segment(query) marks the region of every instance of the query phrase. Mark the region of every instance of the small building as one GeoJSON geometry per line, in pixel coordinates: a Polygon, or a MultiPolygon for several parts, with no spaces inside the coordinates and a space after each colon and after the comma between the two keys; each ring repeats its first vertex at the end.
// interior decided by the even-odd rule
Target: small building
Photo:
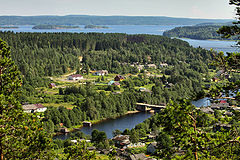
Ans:
{"type": "Polygon", "coordinates": [[[93,75],[98,76],[103,76],[108,74],[108,71],[106,70],[101,70],[94,72],[93,75]]]}
{"type": "Polygon", "coordinates": [[[22,107],[24,111],[24,112],[29,113],[41,112],[45,112],[47,109],[47,108],[40,104],[29,104],[27,105],[23,105],[22,107]]]}
{"type": "Polygon", "coordinates": [[[148,64],[147,63],[146,68],[151,68],[156,69],[158,67],[154,64],[148,64]]]}
{"type": "Polygon", "coordinates": [[[114,82],[112,85],[120,87],[121,84],[118,82],[114,82]]]}
{"type": "Polygon", "coordinates": [[[79,80],[83,79],[83,76],[79,74],[76,74],[68,76],[68,80],[75,80],[73,81],[78,80],[79,80]]]}
{"type": "Polygon", "coordinates": [[[56,86],[56,84],[54,83],[50,83],[49,86],[49,88],[55,88],[56,86]]]}
{"type": "Polygon", "coordinates": [[[151,93],[151,91],[145,88],[139,88],[139,91],[142,92],[146,92],[151,93]]]}
{"type": "Polygon", "coordinates": [[[213,82],[218,82],[219,80],[219,78],[215,77],[210,80],[213,82]]]}
{"type": "Polygon", "coordinates": [[[114,81],[121,81],[125,79],[126,78],[121,75],[117,75],[114,79],[114,81]]]}
{"type": "Polygon", "coordinates": [[[90,122],[84,121],[83,124],[83,126],[87,127],[91,127],[92,125],[92,123],[90,122]]]}
{"type": "Polygon", "coordinates": [[[69,133],[69,130],[66,128],[60,128],[60,132],[63,133],[69,133]]]}
{"type": "Polygon", "coordinates": [[[128,145],[129,143],[130,145],[129,135],[118,135],[114,137],[111,139],[115,142],[115,146],[118,147],[123,148],[123,147],[128,145]]]}
{"type": "Polygon", "coordinates": [[[157,148],[157,142],[154,142],[150,143],[147,147],[147,152],[152,154],[156,152],[157,148]]]}
{"type": "Polygon", "coordinates": [[[108,82],[108,85],[111,85],[116,82],[112,80],[108,82]]]}
{"type": "Polygon", "coordinates": [[[168,64],[166,63],[160,63],[160,67],[168,67],[168,64]]]}
{"type": "Polygon", "coordinates": [[[167,83],[165,86],[165,88],[170,88],[174,86],[172,83],[167,83]]]}

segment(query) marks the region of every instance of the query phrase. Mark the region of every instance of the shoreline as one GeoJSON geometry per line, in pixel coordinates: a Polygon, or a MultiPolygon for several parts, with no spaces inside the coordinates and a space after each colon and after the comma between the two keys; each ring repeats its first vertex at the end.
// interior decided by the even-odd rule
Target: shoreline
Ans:
{"type": "MultiPolygon", "coordinates": [[[[122,115],[118,116],[114,116],[109,118],[105,118],[100,120],[89,121],[87,121],[92,123],[92,125],[95,124],[97,124],[107,120],[115,119],[117,118],[131,114],[135,114],[141,112],[141,111],[136,110],[134,111],[128,111],[122,115]]],[[[75,131],[80,130],[83,126],[83,124],[75,126],[74,126],[70,128],[67,128],[69,132],[68,133],[64,133],[58,132],[53,133],[53,136],[65,134],[68,134],[75,131]]]]}

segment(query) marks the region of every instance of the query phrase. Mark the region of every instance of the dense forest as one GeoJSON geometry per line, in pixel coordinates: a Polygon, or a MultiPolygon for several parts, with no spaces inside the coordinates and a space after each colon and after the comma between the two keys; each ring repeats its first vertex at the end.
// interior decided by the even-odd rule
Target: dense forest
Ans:
{"type": "MultiPolygon", "coordinates": [[[[217,30],[222,26],[218,25],[197,25],[195,26],[191,26],[177,27],[171,30],[167,31],[164,32],[163,35],[169,37],[175,37],[186,38],[202,40],[210,39],[225,40],[227,39],[225,38],[223,38],[221,34],[217,33],[217,30]]],[[[230,38],[228,39],[230,40],[237,40],[237,38],[238,37],[234,36],[230,38]]]]}
{"type": "MultiPolygon", "coordinates": [[[[110,34],[94,33],[24,33],[0,32],[0,37],[8,42],[12,49],[12,58],[18,66],[22,74],[23,82],[23,93],[21,96],[21,102],[38,103],[44,103],[48,102],[59,103],[70,101],[76,105],[80,111],[81,120],[92,119],[90,120],[100,119],[123,114],[129,110],[134,110],[133,106],[137,102],[144,102],[152,104],[166,103],[170,101],[185,97],[190,97],[201,91],[205,81],[210,81],[210,77],[208,73],[208,64],[212,59],[212,53],[204,49],[191,47],[188,43],[181,40],[168,38],[163,36],[147,35],[110,34]],[[125,92],[119,95],[110,94],[107,97],[103,91],[100,95],[98,90],[107,91],[113,91],[112,86],[100,86],[98,87],[90,85],[86,87],[68,87],[59,91],[59,97],[54,97],[54,95],[47,95],[35,89],[37,87],[47,87],[51,81],[48,77],[61,75],[73,71],[79,72],[93,70],[107,70],[111,73],[120,74],[125,74],[129,73],[136,74],[140,71],[135,67],[130,64],[156,64],[160,71],[163,77],[154,77],[147,78],[144,72],[136,76],[130,77],[120,83],[125,92]],[[152,85],[151,92],[139,92],[134,86],[152,85]],[[168,63],[169,67],[161,68],[160,63],[168,63]],[[165,87],[171,82],[172,87],[165,87]],[[82,62],[78,59],[82,56],[82,62]],[[93,108],[90,110],[86,108],[93,108]]],[[[68,126],[78,124],[72,120],[68,126]]],[[[58,122],[53,120],[56,125],[58,122]]]]}
{"type": "Polygon", "coordinates": [[[79,15],[69,15],[65,16],[0,16],[0,25],[37,25],[41,24],[62,25],[90,25],[88,24],[97,25],[192,25],[200,23],[210,23],[208,22],[222,23],[227,22],[232,20],[228,19],[218,19],[215,20],[211,19],[201,19],[181,18],[165,17],[161,16],[157,17],[158,16],[99,16],[79,15]]]}

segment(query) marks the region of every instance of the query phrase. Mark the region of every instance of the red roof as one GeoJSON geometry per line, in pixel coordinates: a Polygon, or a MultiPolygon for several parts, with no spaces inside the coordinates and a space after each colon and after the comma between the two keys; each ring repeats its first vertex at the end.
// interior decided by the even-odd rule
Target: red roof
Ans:
{"type": "Polygon", "coordinates": [[[227,103],[225,100],[221,100],[220,103],[227,103]]]}
{"type": "Polygon", "coordinates": [[[76,75],[70,75],[73,77],[82,77],[82,75],[78,74],[74,74],[76,75]]]}

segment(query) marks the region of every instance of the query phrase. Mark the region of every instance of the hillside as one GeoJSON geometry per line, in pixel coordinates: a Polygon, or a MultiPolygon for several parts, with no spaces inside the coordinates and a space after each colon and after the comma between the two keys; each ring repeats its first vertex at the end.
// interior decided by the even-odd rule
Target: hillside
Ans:
{"type": "Polygon", "coordinates": [[[182,18],[178,18],[159,16],[160,17],[154,16],[98,16],[78,15],[69,15],[65,16],[0,16],[0,25],[37,25],[41,24],[62,25],[90,25],[88,24],[97,25],[193,25],[201,23],[222,23],[227,22],[233,20],[227,19],[215,19],[217,20],[209,19],[200,19],[182,18]]]}

